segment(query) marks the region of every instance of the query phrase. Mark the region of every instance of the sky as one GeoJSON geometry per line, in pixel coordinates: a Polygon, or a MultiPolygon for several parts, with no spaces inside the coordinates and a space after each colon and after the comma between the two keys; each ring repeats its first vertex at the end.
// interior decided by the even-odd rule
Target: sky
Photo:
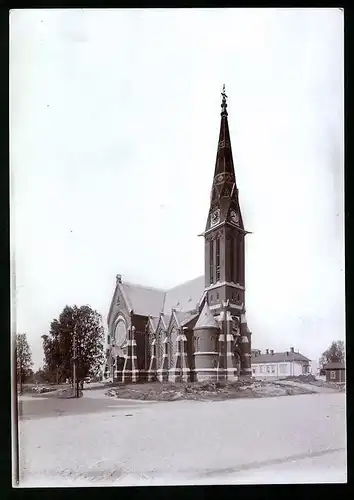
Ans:
{"type": "Polygon", "coordinates": [[[248,323],[252,333],[252,348],[288,351],[290,345],[315,361],[333,340],[345,338],[344,198],[344,106],[343,11],[339,9],[112,9],[12,10],[10,16],[10,98],[11,222],[13,331],[27,333],[36,369],[43,361],[41,338],[66,304],[89,304],[106,319],[118,273],[125,281],[167,289],[204,273],[204,241],[199,235],[206,226],[219,130],[222,85],[226,84],[231,141],[244,225],[249,232],[246,244],[246,298],[248,323]]]}

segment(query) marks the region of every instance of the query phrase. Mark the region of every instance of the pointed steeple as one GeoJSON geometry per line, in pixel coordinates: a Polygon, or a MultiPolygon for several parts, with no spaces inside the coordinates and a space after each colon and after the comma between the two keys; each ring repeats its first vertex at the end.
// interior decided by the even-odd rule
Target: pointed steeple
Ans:
{"type": "Polygon", "coordinates": [[[194,328],[194,330],[203,329],[217,329],[220,327],[219,326],[212,313],[208,305],[207,301],[205,301],[203,309],[194,328]]]}
{"type": "Polygon", "coordinates": [[[224,85],[222,94],[221,113],[221,120],[219,137],[216,161],[214,173],[214,178],[212,192],[212,199],[216,201],[221,196],[231,196],[232,188],[236,182],[234,168],[230,137],[228,121],[227,102],[227,97],[225,91],[225,85],[224,85]]]}
{"type": "Polygon", "coordinates": [[[227,101],[227,96],[225,92],[225,84],[221,94],[222,98],[221,107],[221,120],[219,137],[211,196],[211,202],[207,226],[206,230],[220,222],[229,221],[244,230],[238,198],[238,191],[236,181],[228,122],[227,101]]]}

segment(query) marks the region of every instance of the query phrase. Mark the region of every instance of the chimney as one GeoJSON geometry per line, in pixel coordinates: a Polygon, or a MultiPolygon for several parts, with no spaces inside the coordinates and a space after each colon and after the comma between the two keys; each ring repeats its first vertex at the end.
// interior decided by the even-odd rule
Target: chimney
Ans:
{"type": "Polygon", "coordinates": [[[274,355],[274,351],[272,348],[270,351],[271,355],[274,355]]]}
{"type": "Polygon", "coordinates": [[[266,353],[268,356],[269,352],[269,349],[266,349],[266,353]]]}
{"type": "Polygon", "coordinates": [[[291,354],[292,353],[294,353],[294,347],[290,347],[291,354]]]}
{"type": "Polygon", "coordinates": [[[118,275],[117,273],[116,278],[117,283],[122,283],[122,277],[119,273],[118,275]]]}
{"type": "Polygon", "coordinates": [[[287,350],[286,355],[289,356],[289,352],[287,350]]]}

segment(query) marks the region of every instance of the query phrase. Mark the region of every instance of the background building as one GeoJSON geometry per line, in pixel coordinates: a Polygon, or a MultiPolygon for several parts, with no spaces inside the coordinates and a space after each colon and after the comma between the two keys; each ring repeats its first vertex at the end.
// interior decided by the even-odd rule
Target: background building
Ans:
{"type": "Polygon", "coordinates": [[[343,363],[337,362],[333,362],[325,365],[324,368],[326,375],[326,381],[337,382],[345,382],[345,364],[343,363]]]}
{"type": "Polygon", "coordinates": [[[263,355],[259,350],[252,350],[252,355],[251,364],[253,377],[261,379],[266,378],[284,378],[290,376],[297,376],[310,374],[311,368],[311,361],[305,356],[299,352],[295,352],[292,346],[289,351],[283,352],[276,352],[267,349],[263,355]]]}

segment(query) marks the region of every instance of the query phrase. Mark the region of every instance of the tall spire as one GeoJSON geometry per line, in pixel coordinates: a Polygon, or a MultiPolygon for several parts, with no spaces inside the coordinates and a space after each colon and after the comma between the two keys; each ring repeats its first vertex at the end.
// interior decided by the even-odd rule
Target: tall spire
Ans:
{"type": "Polygon", "coordinates": [[[222,176],[220,180],[223,181],[235,182],[235,177],[231,145],[229,129],[228,123],[227,100],[227,96],[225,92],[225,85],[223,85],[223,90],[221,94],[222,98],[221,109],[222,107],[221,116],[221,120],[219,137],[217,155],[214,175],[214,179],[222,174],[228,173],[228,176],[222,176]]]}
{"type": "Polygon", "coordinates": [[[221,197],[232,197],[232,196],[237,188],[236,183],[233,160],[228,122],[227,101],[227,96],[225,92],[225,86],[224,84],[221,95],[222,97],[221,110],[221,120],[219,137],[217,153],[212,190],[212,202],[218,202],[221,197]]]}
{"type": "Polygon", "coordinates": [[[206,230],[211,229],[216,223],[231,222],[243,230],[243,225],[241,211],[239,206],[238,191],[235,174],[228,121],[227,102],[228,98],[225,91],[225,85],[223,85],[221,95],[222,99],[221,104],[221,119],[219,136],[213,182],[212,186],[210,207],[206,230]]]}

